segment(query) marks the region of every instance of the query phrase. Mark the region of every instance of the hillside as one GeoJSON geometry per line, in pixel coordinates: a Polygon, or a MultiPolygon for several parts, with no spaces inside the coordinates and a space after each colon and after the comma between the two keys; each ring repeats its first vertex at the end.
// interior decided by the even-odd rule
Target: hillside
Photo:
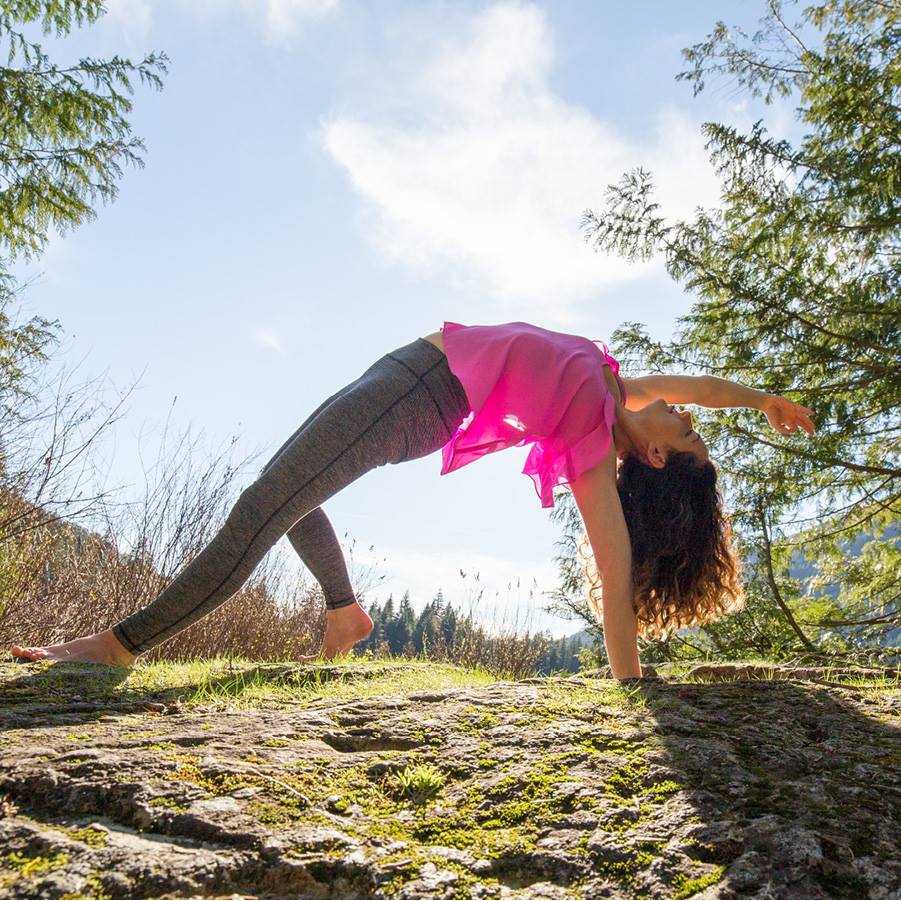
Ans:
{"type": "Polygon", "coordinates": [[[427,897],[431,898],[746,897],[897,897],[901,887],[901,782],[897,675],[725,667],[622,684],[597,672],[574,677],[501,682],[479,672],[417,661],[376,661],[343,665],[213,663],[147,664],[126,672],[85,665],[0,666],[3,760],[0,766],[0,893],[17,897],[427,897]]]}

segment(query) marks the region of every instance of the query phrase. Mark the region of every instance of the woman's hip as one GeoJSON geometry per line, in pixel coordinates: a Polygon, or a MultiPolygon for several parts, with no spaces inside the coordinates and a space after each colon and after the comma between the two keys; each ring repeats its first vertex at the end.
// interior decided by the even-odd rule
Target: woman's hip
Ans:
{"type": "Polygon", "coordinates": [[[352,396],[361,396],[376,409],[390,407],[391,415],[386,417],[385,430],[403,447],[386,462],[398,463],[428,455],[441,448],[452,436],[469,411],[469,404],[463,386],[450,369],[445,354],[436,346],[422,338],[418,338],[383,355],[350,387],[352,396]]]}

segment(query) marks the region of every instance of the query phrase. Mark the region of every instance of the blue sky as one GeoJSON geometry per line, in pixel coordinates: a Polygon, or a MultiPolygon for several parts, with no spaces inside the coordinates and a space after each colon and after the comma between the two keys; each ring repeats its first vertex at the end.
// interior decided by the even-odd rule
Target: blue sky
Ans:
{"type": "MultiPolygon", "coordinates": [[[[478,324],[521,320],[606,341],[619,322],[641,320],[654,337],[666,338],[691,301],[665,274],[660,260],[638,265],[592,252],[578,227],[584,209],[602,207],[604,187],[638,164],[653,171],[664,215],[679,217],[717,201],[717,187],[698,126],[711,118],[746,127],[759,116],[729,82],[716,82],[697,98],[673,77],[682,67],[680,49],[704,38],[718,18],[752,29],[765,4],[730,2],[420,2],[326,0],[108,0],[109,14],[98,24],[59,43],[55,58],[164,50],[172,60],[162,93],[138,88],[132,122],[147,144],[146,168],[126,171],[116,203],[99,209],[98,220],[51,242],[43,258],[18,270],[31,281],[22,310],[60,319],[65,334],[52,366],[77,364],[83,376],[102,373],[118,389],[140,379],[109,439],[107,484],[137,497],[143,484],[142,462],[154,457],[165,420],[174,434],[189,426],[213,449],[237,435],[236,457],[259,453],[238,479],[242,488],[314,407],[385,353],[439,328],[444,320],[478,324]]],[[[557,576],[552,560],[558,532],[521,469],[529,448],[512,448],[440,477],[441,454],[370,472],[324,505],[338,533],[355,542],[353,571],[384,575],[367,600],[410,592],[417,608],[439,589],[464,608],[482,588],[481,611],[560,635],[577,627],[540,612],[557,576]]],[[[766,120],[776,132],[790,120],[789,111],[770,108],[766,120]]]]}

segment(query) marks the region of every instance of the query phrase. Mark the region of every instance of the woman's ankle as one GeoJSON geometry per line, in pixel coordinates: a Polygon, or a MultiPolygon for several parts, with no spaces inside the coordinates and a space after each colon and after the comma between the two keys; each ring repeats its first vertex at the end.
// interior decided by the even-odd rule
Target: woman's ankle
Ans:
{"type": "Polygon", "coordinates": [[[326,622],[327,634],[352,634],[355,640],[360,640],[368,636],[372,630],[373,624],[371,618],[357,602],[336,608],[327,608],[327,615],[326,622]]]}
{"type": "Polygon", "coordinates": [[[96,634],[97,638],[103,643],[104,647],[108,650],[111,657],[117,665],[132,665],[138,657],[127,649],[118,639],[112,629],[108,629],[96,634]]]}

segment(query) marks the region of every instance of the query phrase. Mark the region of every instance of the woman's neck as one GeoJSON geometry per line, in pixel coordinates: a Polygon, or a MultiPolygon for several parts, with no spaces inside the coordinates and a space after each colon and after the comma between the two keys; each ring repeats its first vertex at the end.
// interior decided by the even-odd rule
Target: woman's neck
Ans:
{"type": "Polygon", "coordinates": [[[639,447],[643,444],[634,413],[624,408],[621,403],[617,403],[615,409],[615,423],[613,429],[613,437],[617,455],[621,459],[630,454],[640,456],[639,447]]]}

